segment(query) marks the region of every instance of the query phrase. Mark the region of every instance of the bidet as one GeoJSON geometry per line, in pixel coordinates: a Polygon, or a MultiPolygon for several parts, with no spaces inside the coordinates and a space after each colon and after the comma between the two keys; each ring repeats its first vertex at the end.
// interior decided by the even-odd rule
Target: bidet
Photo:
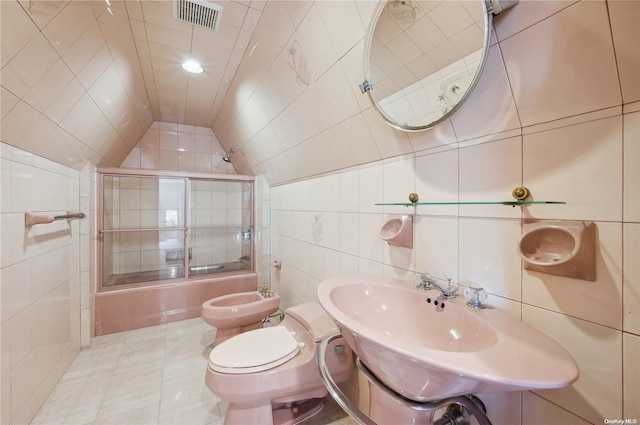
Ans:
{"type": "Polygon", "coordinates": [[[208,324],[217,328],[214,346],[237,334],[262,327],[262,320],[278,310],[280,298],[277,294],[269,291],[269,296],[266,296],[267,292],[252,291],[226,295],[208,300],[202,304],[201,314],[204,321],[208,324]]]}

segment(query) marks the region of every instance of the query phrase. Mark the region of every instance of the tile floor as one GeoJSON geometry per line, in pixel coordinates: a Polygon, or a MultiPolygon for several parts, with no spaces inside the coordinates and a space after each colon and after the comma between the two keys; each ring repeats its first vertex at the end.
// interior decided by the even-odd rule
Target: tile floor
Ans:
{"type": "MultiPolygon", "coordinates": [[[[33,421],[31,425],[188,425],[222,425],[227,404],[209,391],[204,382],[204,377],[208,357],[215,335],[216,330],[197,318],[157,326],[94,338],[90,348],[79,353],[33,421]]],[[[325,407],[319,414],[305,421],[304,425],[350,425],[355,423],[328,397],[325,407]]]]}

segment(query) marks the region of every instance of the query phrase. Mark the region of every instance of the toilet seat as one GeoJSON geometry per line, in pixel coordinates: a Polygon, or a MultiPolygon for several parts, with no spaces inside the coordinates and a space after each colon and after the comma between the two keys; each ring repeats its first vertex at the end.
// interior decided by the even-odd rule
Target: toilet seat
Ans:
{"type": "Polygon", "coordinates": [[[209,358],[209,366],[212,370],[223,373],[238,374],[244,374],[258,372],[270,369],[282,364],[294,357],[299,352],[301,344],[285,326],[276,326],[258,329],[237,335],[225,341],[211,351],[209,358]]]}

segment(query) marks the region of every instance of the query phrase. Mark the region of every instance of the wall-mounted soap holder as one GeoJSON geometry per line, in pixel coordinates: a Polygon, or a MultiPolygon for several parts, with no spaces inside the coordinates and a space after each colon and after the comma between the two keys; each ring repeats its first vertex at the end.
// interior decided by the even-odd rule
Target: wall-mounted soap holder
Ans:
{"type": "Polygon", "coordinates": [[[413,217],[410,215],[405,215],[392,218],[385,222],[380,232],[380,237],[390,245],[411,248],[413,247],[413,217]]]}
{"type": "Polygon", "coordinates": [[[583,221],[525,221],[522,235],[517,246],[518,253],[524,261],[524,269],[555,275],[591,281],[595,281],[596,277],[595,260],[596,249],[595,242],[595,226],[593,222],[583,221]]]}

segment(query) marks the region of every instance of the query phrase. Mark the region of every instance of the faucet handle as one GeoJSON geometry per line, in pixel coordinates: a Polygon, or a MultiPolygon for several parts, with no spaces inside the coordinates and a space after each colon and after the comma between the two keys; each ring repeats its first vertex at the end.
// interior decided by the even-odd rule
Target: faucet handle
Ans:
{"type": "Polygon", "coordinates": [[[448,288],[451,288],[452,290],[454,287],[457,292],[459,286],[458,283],[452,281],[452,278],[448,276],[445,276],[447,282],[448,288]]]}
{"type": "Polygon", "coordinates": [[[431,285],[429,281],[430,279],[430,274],[428,273],[416,272],[414,276],[414,279],[416,286],[417,289],[424,290],[430,289],[431,285]]]}
{"type": "Polygon", "coordinates": [[[473,308],[480,309],[485,307],[485,303],[488,297],[487,293],[482,287],[474,286],[469,286],[464,290],[464,295],[467,301],[467,305],[473,308]]]}
{"type": "Polygon", "coordinates": [[[275,292],[270,289],[270,287],[265,285],[266,286],[262,286],[258,287],[258,289],[260,293],[263,298],[269,298],[275,295],[275,292]]]}

